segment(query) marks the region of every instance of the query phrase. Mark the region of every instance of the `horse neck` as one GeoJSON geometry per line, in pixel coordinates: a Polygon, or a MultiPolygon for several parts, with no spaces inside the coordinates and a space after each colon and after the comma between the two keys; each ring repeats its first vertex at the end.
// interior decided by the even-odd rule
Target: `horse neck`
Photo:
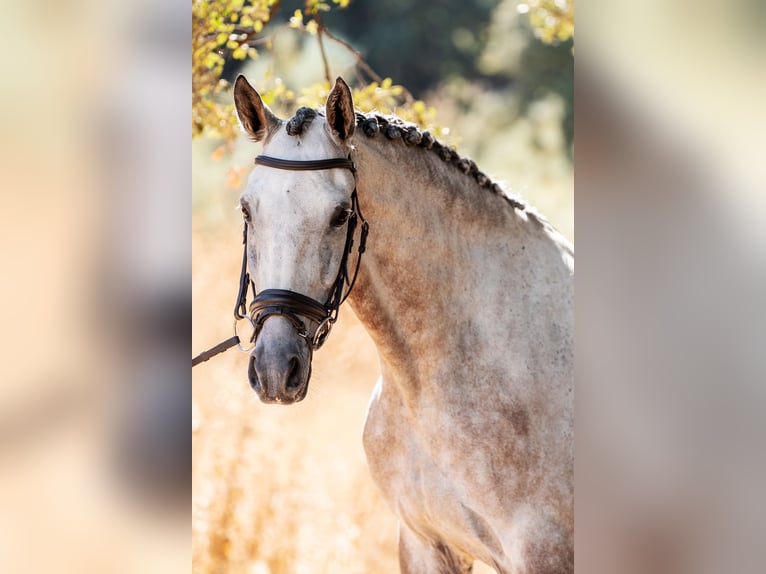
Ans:
{"type": "Polygon", "coordinates": [[[478,185],[475,180],[426,150],[406,147],[401,143],[378,138],[357,142],[355,156],[358,169],[358,191],[362,210],[370,225],[370,232],[357,286],[351,296],[351,305],[378,347],[385,372],[402,374],[400,379],[429,380],[435,378],[434,370],[464,358],[455,356],[455,351],[465,344],[465,330],[469,329],[479,337],[492,331],[492,327],[476,316],[476,306],[481,304],[484,318],[493,306],[513,305],[514,301],[505,297],[504,276],[515,273],[518,280],[523,280],[530,250],[524,253],[519,246],[535,244],[531,239],[542,234],[540,221],[532,222],[503,198],[478,185]],[[508,248],[511,242],[520,248],[508,248]]]}

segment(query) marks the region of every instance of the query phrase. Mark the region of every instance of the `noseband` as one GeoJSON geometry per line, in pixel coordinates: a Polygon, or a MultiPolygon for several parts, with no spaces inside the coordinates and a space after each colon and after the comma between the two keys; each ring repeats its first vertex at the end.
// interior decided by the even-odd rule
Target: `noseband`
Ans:
{"type": "MultiPolygon", "coordinates": [[[[250,318],[254,329],[251,342],[255,341],[267,319],[273,316],[283,316],[292,323],[298,335],[306,339],[312,350],[320,349],[338,318],[339,307],[349,295],[356,281],[369,227],[361,212],[355,185],[351,195],[351,213],[347,222],[347,232],[339,270],[327,301],[322,303],[303,294],[283,289],[267,289],[257,292],[247,270],[247,221],[244,232],[244,250],[239,293],[234,313],[236,320],[250,318]],[[357,259],[352,276],[348,271],[348,261],[354,245],[354,234],[360,221],[361,227],[357,259]],[[255,295],[249,309],[249,318],[246,313],[247,292],[251,285],[255,295]],[[316,323],[317,327],[311,336],[310,329],[311,323],[316,323]]],[[[347,169],[351,171],[356,182],[356,171],[354,163],[350,158],[335,158],[319,160],[295,161],[259,155],[255,159],[255,164],[278,169],[294,171],[307,171],[337,169],[347,169]]]]}

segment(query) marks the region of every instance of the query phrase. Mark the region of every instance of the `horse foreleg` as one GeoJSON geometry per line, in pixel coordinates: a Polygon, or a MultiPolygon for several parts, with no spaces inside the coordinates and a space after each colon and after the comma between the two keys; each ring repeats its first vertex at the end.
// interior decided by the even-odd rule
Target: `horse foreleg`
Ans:
{"type": "Polygon", "coordinates": [[[420,537],[405,525],[400,522],[399,529],[399,557],[401,574],[471,574],[473,561],[467,556],[458,553],[441,542],[420,537]]]}

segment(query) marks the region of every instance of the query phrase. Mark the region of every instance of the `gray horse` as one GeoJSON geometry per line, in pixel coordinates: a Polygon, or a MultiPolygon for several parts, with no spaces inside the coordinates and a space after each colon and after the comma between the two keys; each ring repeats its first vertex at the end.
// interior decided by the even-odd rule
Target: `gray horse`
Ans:
{"type": "Polygon", "coordinates": [[[556,574],[573,572],[573,251],[571,245],[529,206],[507,196],[473,164],[417,129],[394,118],[355,112],[349,87],[339,77],[322,112],[302,108],[288,121],[277,119],[242,75],[235,81],[235,104],[242,128],[264,147],[240,200],[248,228],[246,246],[249,272],[261,295],[253,312],[257,330],[249,371],[250,382],[263,401],[290,404],[305,397],[311,370],[311,355],[318,344],[323,305],[331,316],[338,291],[353,284],[355,260],[362,260],[349,301],[379,350],[382,375],[371,397],[363,438],[371,474],[399,519],[400,570],[406,573],[466,573],[477,559],[506,574],[556,574]],[[362,212],[370,227],[365,254],[358,252],[362,212]]]}

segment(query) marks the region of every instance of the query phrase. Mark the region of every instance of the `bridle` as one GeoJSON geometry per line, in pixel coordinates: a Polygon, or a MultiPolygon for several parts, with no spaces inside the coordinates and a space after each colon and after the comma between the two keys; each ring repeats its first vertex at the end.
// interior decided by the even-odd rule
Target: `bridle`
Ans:
{"type": "Polygon", "coordinates": [[[243,235],[243,258],[236,304],[234,311],[234,336],[222,342],[192,359],[192,367],[236,345],[245,352],[253,349],[242,347],[236,328],[239,321],[243,319],[250,321],[253,331],[250,342],[254,343],[267,320],[274,316],[283,316],[292,324],[298,335],[306,339],[310,350],[317,350],[323,345],[338,317],[339,308],[352,291],[359,271],[362,255],[365,250],[369,225],[361,213],[356,186],[356,169],[351,157],[300,161],[290,160],[260,155],[255,158],[255,164],[278,169],[293,171],[307,171],[337,169],[348,169],[353,173],[355,185],[351,195],[351,212],[347,221],[347,232],[339,270],[327,301],[322,303],[303,294],[283,289],[268,289],[258,292],[248,273],[247,264],[247,221],[245,221],[243,235]],[[348,271],[348,259],[353,250],[356,227],[361,222],[357,261],[352,275],[348,271]],[[247,294],[250,288],[255,294],[247,313],[247,294]],[[312,336],[309,329],[312,323],[318,324],[312,336]]]}
{"type": "MultiPolygon", "coordinates": [[[[272,316],[279,315],[286,317],[296,329],[298,335],[307,339],[312,350],[319,349],[325,341],[337,319],[339,308],[351,292],[357,277],[369,227],[360,210],[357,193],[356,184],[351,194],[351,212],[347,222],[347,233],[338,274],[326,302],[322,303],[302,294],[282,289],[267,289],[256,293],[253,285],[255,296],[250,305],[250,314],[254,328],[253,341],[257,337],[266,320],[272,316]],[[361,220],[361,233],[356,264],[352,276],[348,272],[348,259],[353,249],[355,229],[361,220]],[[318,324],[314,334],[310,339],[308,326],[304,324],[300,317],[304,317],[318,324]]],[[[336,169],[347,169],[351,171],[356,182],[356,171],[354,163],[350,158],[336,158],[320,160],[296,161],[263,156],[258,156],[254,159],[256,164],[278,169],[294,171],[306,171],[336,169]]],[[[240,281],[240,292],[234,317],[243,318],[249,280],[245,263],[243,263],[244,279],[240,281]]]]}

